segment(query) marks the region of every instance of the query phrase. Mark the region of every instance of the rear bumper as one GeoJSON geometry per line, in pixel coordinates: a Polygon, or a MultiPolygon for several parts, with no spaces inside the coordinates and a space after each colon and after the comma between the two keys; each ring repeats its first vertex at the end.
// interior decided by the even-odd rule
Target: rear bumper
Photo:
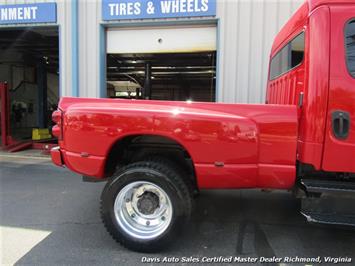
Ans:
{"type": "Polygon", "coordinates": [[[63,166],[64,164],[63,162],[61,153],[60,148],[61,147],[57,146],[51,149],[51,157],[54,164],[58,166],[63,166]]]}
{"type": "Polygon", "coordinates": [[[69,169],[79,174],[86,176],[95,177],[99,179],[104,178],[104,167],[105,157],[100,156],[96,156],[90,155],[85,157],[78,153],[66,151],[65,149],[61,149],[57,146],[51,149],[51,157],[54,164],[58,166],[65,166],[69,169]]]}

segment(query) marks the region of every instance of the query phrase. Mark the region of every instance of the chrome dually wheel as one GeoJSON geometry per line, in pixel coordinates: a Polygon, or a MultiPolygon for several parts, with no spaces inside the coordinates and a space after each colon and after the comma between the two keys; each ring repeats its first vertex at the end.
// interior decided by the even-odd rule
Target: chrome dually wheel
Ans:
{"type": "Polygon", "coordinates": [[[114,239],[124,246],[132,250],[147,252],[153,252],[161,250],[174,243],[174,239],[180,235],[190,217],[192,209],[192,190],[185,181],[181,170],[169,161],[161,159],[152,160],[143,161],[130,164],[118,170],[111,178],[106,185],[101,195],[101,218],[107,230],[114,239]]]}
{"type": "Polygon", "coordinates": [[[150,182],[142,181],[138,181],[126,185],[118,194],[115,201],[114,206],[115,217],[117,222],[126,233],[138,239],[152,239],[162,234],[168,227],[172,219],[173,210],[170,198],[162,188],[150,182]]]}

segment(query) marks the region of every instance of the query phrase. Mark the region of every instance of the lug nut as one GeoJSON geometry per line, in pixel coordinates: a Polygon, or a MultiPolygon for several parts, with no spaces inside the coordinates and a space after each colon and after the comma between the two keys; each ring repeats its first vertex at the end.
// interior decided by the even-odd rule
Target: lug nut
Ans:
{"type": "Polygon", "coordinates": [[[146,221],[146,225],[149,226],[150,225],[150,221],[146,221]]]}
{"type": "Polygon", "coordinates": [[[135,218],[135,214],[133,212],[131,215],[132,218],[135,218]]]}
{"type": "Polygon", "coordinates": [[[166,217],[165,219],[165,216],[162,216],[161,219],[163,221],[165,221],[166,217]]]}

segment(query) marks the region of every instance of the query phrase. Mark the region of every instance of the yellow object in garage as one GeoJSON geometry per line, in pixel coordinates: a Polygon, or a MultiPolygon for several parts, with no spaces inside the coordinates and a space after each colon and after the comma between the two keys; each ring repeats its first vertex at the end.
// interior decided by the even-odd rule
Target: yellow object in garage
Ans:
{"type": "Polygon", "coordinates": [[[52,138],[51,134],[50,134],[48,129],[46,128],[33,128],[32,131],[32,140],[39,140],[48,139],[52,138]]]}

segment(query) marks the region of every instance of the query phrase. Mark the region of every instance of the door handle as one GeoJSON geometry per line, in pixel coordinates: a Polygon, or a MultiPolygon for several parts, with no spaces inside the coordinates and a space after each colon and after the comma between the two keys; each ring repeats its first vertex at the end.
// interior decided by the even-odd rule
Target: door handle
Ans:
{"type": "Polygon", "coordinates": [[[349,113],[341,110],[337,110],[337,111],[332,112],[332,128],[334,136],[338,139],[342,139],[343,140],[347,138],[349,134],[350,128],[350,117],[349,113]]]}

